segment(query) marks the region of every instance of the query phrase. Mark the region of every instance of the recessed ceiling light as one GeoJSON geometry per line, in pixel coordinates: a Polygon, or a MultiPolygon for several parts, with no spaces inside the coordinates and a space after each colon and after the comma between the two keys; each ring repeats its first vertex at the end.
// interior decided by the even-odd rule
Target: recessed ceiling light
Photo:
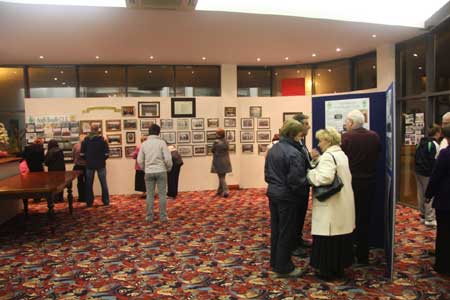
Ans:
{"type": "Polygon", "coordinates": [[[422,70],[422,67],[420,66],[417,68],[420,70],[422,70]]]}
{"type": "Polygon", "coordinates": [[[374,65],[373,64],[372,69],[376,69],[376,66],[374,65]]]}
{"type": "Polygon", "coordinates": [[[99,60],[100,58],[100,56],[95,56],[95,59],[99,60]]]}
{"type": "Polygon", "coordinates": [[[195,71],[191,71],[191,74],[195,74],[195,71]]]}
{"type": "Polygon", "coordinates": [[[260,60],[261,62],[261,58],[258,57],[258,58],[255,59],[259,62],[260,60]]]}
{"type": "Polygon", "coordinates": [[[322,75],[319,73],[316,75],[320,77],[322,75]]]}
{"type": "Polygon", "coordinates": [[[332,69],[328,69],[328,72],[332,72],[332,69]]]}
{"type": "Polygon", "coordinates": [[[413,54],[414,57],[418,57],[418,54],[416,53],[413,54]]]}
{"type": "Polygon", "coordinates": [[[205,61],[206,59],[206,57],[202,57],[202,60],[205,61]]]}
{"type": "Polygon", "coordinates": [[[248,72],[248,75],[251,75],[251,72],[248,72]]]}
{"type": "Polygon", "coordinates": [[[105,70],[104,73],[107,74],[109,73],[108,70],[105,70]]]}
{"type": "Polygon", "coordinates": [[[153,60],[154,58],[154,56],[150,56],[149,59],[153,60]]]}
{"type": "Polygon", "coordinates": [[[56,77],[54,77],[54,80],[57,81],[59,79],[56,77]]]}
{"type": "Polygon", "coordinates": [[[64,74],[64,70],[63,72],[61,69],[60,74],[64,74]]]}
{"type": "Polygon", "coordinates": [[[314,53],[312,53],[312,57],[316,57],[316,54],[314,53]]]}
{"type": "Polygon", "coordinates": [[[148,73],[151,74],[152,72],[152,70],[149,70],[148,73]]]}
{"type": "Polygon", "coordinates": [[[296,70],[297,75],[299,72],[300,74],[300,70],[296,70]]]}
{"type": "Polygon", "coordinates": [[[275,72],[275,76],[278,76],[278,72],[275,72]]]}
{"type": "Polygon", "coordinates": [[[66,85],[66,82],[62,82],[62,85],[66,85]]]}
{"type": "Polygon", "coordinates": [[[376,38],[378,36],[376,34],[372,34],[372,38],[376,38]]]}
{"type": "Polygon", "coordinates": [[[284,60],[287,60],[285,61],[289,60],[289,57],[285,57],[284,60]]]}
{"type": "Polygon", "coordinates": [[[341,52],[341,48],[336,48],[336,52],[341,52]]]}
{"type": "Polygon", "coordinates": [[[40,57],[39,55],[39,59],[44,59],[44,56],[41,55],[40,57]]]}

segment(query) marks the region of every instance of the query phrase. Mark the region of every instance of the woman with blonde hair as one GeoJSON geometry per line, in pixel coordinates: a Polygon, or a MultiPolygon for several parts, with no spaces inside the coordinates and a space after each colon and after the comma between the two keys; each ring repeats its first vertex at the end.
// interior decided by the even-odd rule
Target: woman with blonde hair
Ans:
{"type": "Polygon", "coordinates": [[[354,197],[351,182],[351,175],[347,156],[340,147],[341,137],[339,133],[333,127],[317,131],[316,137],[319,141],[318,145],[323,154],[318,159],[317,166],[313,169],[308,169],[307,178],[313,187],[312,227],[313,243],[310,263],[312,267],[319,270],[319,276],[326,280],[330,280],[344,276],[344,269],[352,265],[353,261],[353,248],[352,233],[355,227],[355,214],[354,197]],[[326,199],[321,201],[317,198],[314,191],[314,187],[332,185],[336,175],[342,180],[343,185],[342,189],[338,192],[326,199]]]}
{"type": "Polygon", "coordinates": [[[219,181],[219,185],[217,191],[217,195],[221,195],[225,198],[229,196],[227,183],[225,179],[226,173],[232,172],[232,169],[229,154],[228,144],[225,138],[225,130],[219,127],[216,131],[217,138],[214,143],[212,147],[213,159],[211,169],[211,173],[217,173],[219,181]]]}

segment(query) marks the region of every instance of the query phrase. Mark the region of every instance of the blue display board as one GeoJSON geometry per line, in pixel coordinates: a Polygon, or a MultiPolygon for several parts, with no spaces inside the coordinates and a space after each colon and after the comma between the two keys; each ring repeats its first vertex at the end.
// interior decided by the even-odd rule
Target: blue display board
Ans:
{"type": "MultiPolygon", "coordinates": [[[[325,109],[327,101],[345,100],[361,98],[370,98],[370,109],[369,113],[370,129],[377,132],[379,134],[382,147],[382,153],[379,157],[377,165],[378,165],[376,179],[376,191],[375,200],[371,208],[370,232],[369,241],[370,245],[377,248],[384,248],[386,245],[386,226],[385,222],[387,217],[386,196],[385,192],[386,186],[385,176],[386,156],[386,92],[378,92],[376,93],[352,94],[318,97],[313,97],[312,102],[312,109],[313,119],[312,134],[315,134],[316,131],[325,127],[325,109]]],[[[313,136],[313,146],[317,149],[317,141],[313,136]]]]}

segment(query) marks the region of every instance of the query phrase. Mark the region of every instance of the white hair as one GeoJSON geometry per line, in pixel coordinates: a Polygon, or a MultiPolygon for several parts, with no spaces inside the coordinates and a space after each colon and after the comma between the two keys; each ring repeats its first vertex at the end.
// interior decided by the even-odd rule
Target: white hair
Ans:
{"type": "Polygon", "coordinates": [[[352,121],[353,123],[352,128],[356,129],[362,127],[364,123],[365,119],[364,115],[363,114],[360,110],[353,110],[347,114],[347,119],[353,120],[352,121]]]}
{"type": "Polygon", "coordinates": [[[445,122],[444,120],[448,120],[446,122],[450,122],[450,112],[445,113],[442,117],[442,122],[445,122]]]}

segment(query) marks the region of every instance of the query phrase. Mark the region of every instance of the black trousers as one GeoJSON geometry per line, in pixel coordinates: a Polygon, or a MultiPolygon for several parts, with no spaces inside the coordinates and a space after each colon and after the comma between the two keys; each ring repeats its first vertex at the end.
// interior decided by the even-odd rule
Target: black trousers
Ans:
{"type": "Polygon", "coordinates": [[[450,211],[445,211],[436,209],[436,219],[437,223],[436,238],[435,264],[435,269],[438,273],[450,275],[450,211]]]}
{"type": "Polygon", "coordinates": [[[369,252],[369,235],[370,213],[370,208],[372,204],[375,192],[375,179],[352,179],[352,185],[355,201],[355,207],[356,227],[354,231],[354,241],[356,245],[356,257],[360,263],[364,263],[368,262],[369,252]]]}
{"type": "Polygon", "coordinates": [[[298,202],[296,209],[297,214],[296,217],[296,238],[294,248],[297,248],[301,243],[303,231],[304,224],[307,211],[308,208],[309,194],[298,202]]]}
{"type": "Polygon", "coordinates": [[[277,201],[269,198],[269,203],[271,219],[271,245],[270,264],[273,271],[283,274],[291,272],[294,268],[291,258],[291,253],[296,236],[296,205],[297,204],[285,201],[277,201]]]}
{"type": "Polygon", "coordinates": [[[86,167],[84,166],[78,165],[74,165],[73,170],[75,170],[82,171],[82,172],[77,178],[77,185],[78,197],[78,201],[84,202],[86,201],[85,197],[86,185],[86,167]]]}
{"type": "Polygon", "coordinates": [[[178,187],[179,177],[181,166],[175,166],[175,164],[170,172],[168,172],[168,179],[167,177],[168,185],[168,189],[167,196],[176,198],[178,191],[178,187]]]}

